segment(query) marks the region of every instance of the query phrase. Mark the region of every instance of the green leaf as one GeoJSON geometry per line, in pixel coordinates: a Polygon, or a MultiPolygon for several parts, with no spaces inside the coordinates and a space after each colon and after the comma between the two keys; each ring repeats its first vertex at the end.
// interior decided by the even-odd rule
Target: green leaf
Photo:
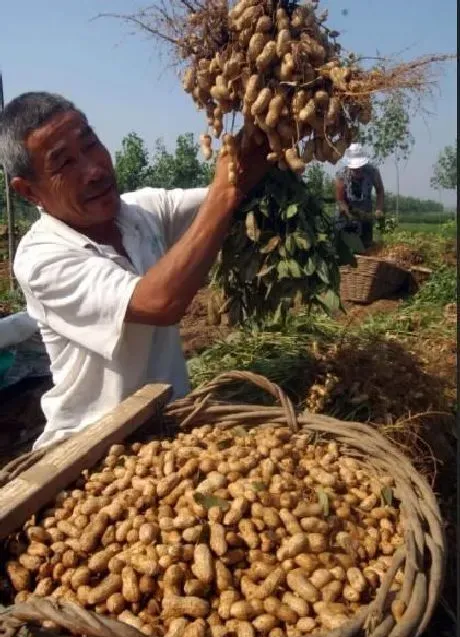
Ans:
{"type": "Polygon", "coordinates": [[[315,260],[311,257],[310,256],[306,264],[303,269],[305,275],[307,276],[311,276],[315,273],[316,269],[316,267],[315,260]]]}
{"type": "Polygon", "coordinates": [[[323,242],[327,242],[328,238],[326,234],[324,233],[319,233],[317,236],[317,242],[319,243],[323,242]]]}
{"type": "Polygon", "coordinates": [[[277,265],[278,279],[280,279],[289,278],[290,274],[289,265],[287,261],[285,260],[281,260],[277,265]]]}
{"type": "Polygon", "coordinates": [[[327,517],[329,516],[329,498],[327,493],[322,487],[318,487],[316,490],[317,495],[319,504],[322,506],[324,516],[327,517]]]}
{"type": "Polygon", "coordinates": [[[268,196],[266,196],[261,199],[260,200],[258,204],[260,210],[264,216],[268,218],[270,215],[270,209],[269,202],[270,200],[268,196]]]}
{"type": "Polygon", "coordinates": [[[269,240],[266,245],[261,248],[260,251],[261,254],[267,254],[273,252],[279,244],[281,240],[280,236],[276,235],[269,240]]]}
{"type": "Polygon", "coordinates": [[[297,261],[293,259],[289,259],[287,263],[288,263],[288,267],[291,275],[295,278],[302,278],[303,273],[302,272],[301,268],[297,261]]]}
{"type": "Polygon", "coordinates": [[[287,253],[285,245],[284,246],[283,244],[278,246],[278,253],[281,257],[285,258],[287,257],[287,253]]]}
{"type": "Polygon", "coordinates": [[[294,254],[296,247],[296,243],[295,238],[293,234],[291,234],[287,236],[285,244],[287,252],[291,254],[294,254]]]}
{"type": "Polygon", "coordinates": [[[268,490],[267,489],[267,487],[265,483],[261,482],[253,482],[252,481],[251,486],[256,492],[260,492],[268,490]]]}
{"type": "Polygon", "coordinates": [[[365,250],[364,246],[360,237],[355,233],[345,232],[345,231],[341,233],[341,239],[352,252],[356,254],[362,254],[365,250]]]}
{"type": "Polygon", "coordinates": [[[276,311],[273,318],[273,322],[276,326],[278,324],[282,321],[283,315],[283,304],[284,303],[280,302],[277,307],[276,311]]]}
{"type": "Polygon", "coordinates": [[[393,491],[390,487],[386,486],[382,488],[381,492],[381,496],[382,504],[388,506],[392,506],[393,500],[393,491]]]}
{"type": "Polygon", "coordinates": [[[276,266],[274,265],[265,265],[258,271],[256,276],[259,278],[263,278],[264,277],[276,268],[276,266]]]}
{"type": "Polygon", "coordinates": [[[217,447],[221,450],[227,449],[231,447],[233,445],[233,441],[231,438],[227,438],[222,440],[217,443],[217,447]]]}
{"type": "Polygon", "coordinates": [[[255,215],[253,211],[252,211],[247,214],[245,221],[246,234],[249,239],[254,242],[258,241],[260,237],[260,231],[257,225],[255,215]]]}
{"type": "Polygon", "coordinates": [[[196,503],[203,506],[207,509],[214,507],[218,507],[224,511],[226,511],[230,508],[230,504],[225,500],[216,496],[210,495],[206,495],[195,491],[193,497],[196,503]]]}
{"type": "Polygon", "coordinates": [[[340,297],[333,290],[329,290],[320,297],[321,301],[330,313],[337,312],[340,308],[340,297]]]}
{"type": "Polygon", "coordinates": [[[306,251],[310,249],[312,244],[312,243],[309,236],[304,232],[299,231],[293,234],[296,243],[299,248],[306,251]]]}
{"type": "Polygon", "coordinates": [[[299,210],[298,204],[293,203],[289,205],[286,210],[286,219],[290,219],[298,214],[298,208],[299,210]]]}
{"type": "Polygon", "coordinates": [[[316,272],[318,276],[323,282],[327,284],[330,282],[328,269],[326,263],[319,255],[315,255],[316,259],[316,272]]]}

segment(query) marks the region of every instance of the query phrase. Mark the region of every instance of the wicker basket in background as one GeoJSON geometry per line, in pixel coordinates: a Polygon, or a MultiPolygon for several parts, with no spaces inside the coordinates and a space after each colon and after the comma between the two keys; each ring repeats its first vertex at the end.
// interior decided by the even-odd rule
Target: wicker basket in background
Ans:
{"type": "Polygon", "coordinates": [[[347,266],[340,267],[341,284],[340,282],[340,293],[342,301],[348,301],[359,303],[368,304],[397,292],[407,281],[409,275],[408,271],[394,264],[379,258],[360,255],[356,255],[357,267],[347,266]]]}

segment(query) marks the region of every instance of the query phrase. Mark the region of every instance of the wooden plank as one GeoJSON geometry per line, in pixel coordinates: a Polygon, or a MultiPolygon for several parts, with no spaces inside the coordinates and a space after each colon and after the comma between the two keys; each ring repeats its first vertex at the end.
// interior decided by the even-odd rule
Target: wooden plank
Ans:
{"type": "Polygon", "coordinates": [[[34,513],[53,499],[59,492],[77,479],[82,470],[91,468],[103,457],[112,444],[120,443],[149,419],[158,417],[171,396],[172,390],[169,385],[153,384],[144,386],[101,419],[49,451],[41,460],[0,489],[0,540],[19,528],[34,513]]]}

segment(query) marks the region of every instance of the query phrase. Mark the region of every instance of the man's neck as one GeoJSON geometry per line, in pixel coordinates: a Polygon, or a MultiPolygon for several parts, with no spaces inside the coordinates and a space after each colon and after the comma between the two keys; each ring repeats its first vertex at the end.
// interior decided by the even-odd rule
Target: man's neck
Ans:
{"type": "Polygon", "coordinates": [[[77,228],[75,227],[74,229],[85,234],[91,240],[99,244],[112,246],[118,254],[127,258],[130,260],[124,248],[122,240],[122,235],[120,230],[114,219],[83,229],[77,228]]]}
{"type": "Polygon", "coordinates": [[[118,227],[116,224],[114,219],[98,224],[93,225],[85,229],[75,228],[76,230],[85,234],[93,241],[100,244],[111,245],[114,239],[117,240],[121,235],[118,227]]]}

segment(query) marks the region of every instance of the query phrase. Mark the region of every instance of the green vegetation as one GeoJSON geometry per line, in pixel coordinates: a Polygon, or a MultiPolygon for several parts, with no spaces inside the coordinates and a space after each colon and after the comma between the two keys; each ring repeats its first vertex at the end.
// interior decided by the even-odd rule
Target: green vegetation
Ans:
{"type": "Polygon", "coordinates": [[[457,139],[454,146],[446,146],[440,154],[436,163],[434,166],[434,173],[431,182],[432,187],[436,189],[441,189],[456,190],[458,178],[457,166],[458,146],[457,139]]]}
{"type": "Polygon", "coordinates": [[[417,224],[409,224],[409,227],[399,227],[396,231],[385,234],[385,246],[403,246],[412,249],[414,253],[419,256],[420,263],[422,263],[427,267],[435,269],[447,264],[452,267],[456,266],[455,224],[451,222],[439,226],[436,233],[432,230],[433,226],[430,225],[428,230],[421,224],[421,230],[417,230],[417,224]]]}
{"type": "Polygon", "coordinates": [[[161,139],[156,141],[154,153],[150,156],[144,140],[135,133],[130,133],[122,140],[122,150],[115,153],[115,170],[119,187],[121,192],[129,192],[146,186],[169,189],[176,188],[192,188],[208,185],[212,175],[212,164],[204,162],[199,159],[199,146],[190,132],[177,137],[175,148],[173,152],[168,151],[161,139]]]}
{"type": "Polygon", "coordinates": [[[446,237],[450,237],[454,239],[456,235],[456,221],[438,222],[427,222],[425,218],[423,222],[411,221],[403,221],[399,223],[398,228],[401,232],[416,233],[421,233],[440,234],[446,237]]]}

